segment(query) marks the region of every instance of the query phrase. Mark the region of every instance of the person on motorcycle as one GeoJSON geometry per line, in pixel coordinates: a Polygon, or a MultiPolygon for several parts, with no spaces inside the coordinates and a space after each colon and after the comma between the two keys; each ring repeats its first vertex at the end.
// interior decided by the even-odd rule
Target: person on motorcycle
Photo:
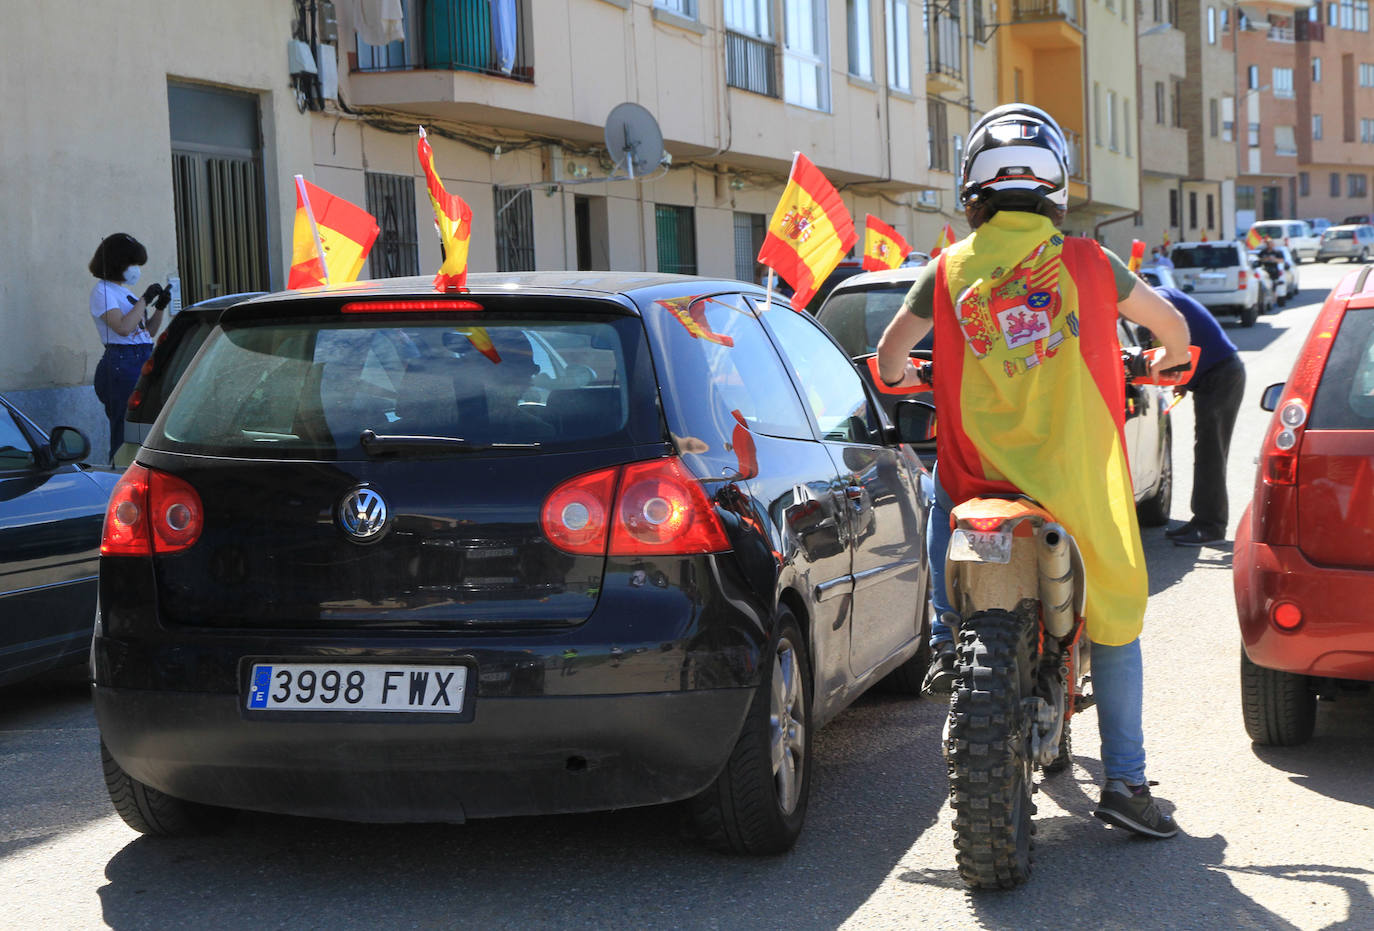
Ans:
{"type": "Polygon", "coordinates": [[[1270,278],[1277,283],[1280,276],[1280,270],[1284,262],[1283,256],[1274,245],[1272,238],[1265,237],[1260,249],[1256,252],[1256,256],[1264,267],[1270,278]]]}
{"type": "Polygon", "coordinates": [[[944,573],[952,507],[977,496],[1026,494],[1063,522],[1078,543],[1087,569],[1085,620],[1091,651],[1093,690],[1097,703],[1105,784],[1095,815],[1108,823],[1154,837],[1173,837],[1178,826],[1151,798],[1146,778],[1142,723],[1143,680],[1139,638],[1149,589],[1123,439],[1124,379],[1117,334],[1117,313],[1150,329],[1166,349],[1151,371],[1189,364],[1188,329],[1179,312],[1130,272],[1119,258],[1089,238],[1067,237],[1059,230],[1067,205],[1067,142],[1050,114],[1027,104],[1008,104],[990,110],[972,129],[964,156],[960,197],[973,232],[925,266],[877,345],[880,377],[890,388],[920,383],[908,350],[934,328],[935,402],[941,418],[937,442],[936,499],[927,536],[936,622],[931,637],[933,659],[925,682],[930,691],[949,691],[956,677],[956,654],[944,573]]]}

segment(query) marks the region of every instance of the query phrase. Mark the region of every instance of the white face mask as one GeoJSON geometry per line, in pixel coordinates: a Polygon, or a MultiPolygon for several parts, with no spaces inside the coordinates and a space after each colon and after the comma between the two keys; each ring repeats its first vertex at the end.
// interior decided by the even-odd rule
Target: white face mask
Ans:
{"type": "Polygon", "coordinates": [[[136,265],[131,265],[125,270],[123,279],[126,284],[132,286],[139,280],[141,273],[141,267],[136,265]]]}

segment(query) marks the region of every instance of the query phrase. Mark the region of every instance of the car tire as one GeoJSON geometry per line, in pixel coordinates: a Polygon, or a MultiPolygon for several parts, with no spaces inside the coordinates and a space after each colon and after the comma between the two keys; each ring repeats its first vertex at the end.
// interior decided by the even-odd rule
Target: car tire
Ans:
{"type": "Polygon", "coordinates": [[[1167,524],[1170,517],[1172,501],[1172,433],[1166,429],[1159,480],[1153,493],[1140,501],[1137,505],[1138,524],[1145,527],[1155,527],[1167,524]]]}
{"type": "Polygon", "coordinates": [[[1360,252],[1356,261],[1362,264],[1368,262],[1369,252],[1368,248],[1364,248],[1360,252]]]}
{"type": "Polygon", "coordinates": [[[734,748],[716,782],[691,801],[691,818],[699,838],[709,846],[741,854],[767,855],[784,853],[793,846],[802,829],[810,791],[812,762],[812,682],[806,644],[793,613],[783,606],[778,613],[775,635],[763,659],[760,682],[734,748]]]}
{"type": "Polygon", "coordinates": [[[889,694],[914,697],[920,697],[923,693],[923,682],[930,665],[932,652],[929,642],[933,611],[928,597],[923,602],[921,624],[919,634],[920,646],[914,655],[886,675],[875,687],[879,691],[889,694]]]}
{"type": "Polygon", "coordinates": [[[145,835],[172,837],[217,833],[229,825],[237,815],[234,810],[187,801],[173,797],[140,782],[124,771],[114,759],[102,739],[100,749],[105,783],[114,808],[129,827],[145,835]]]}
{"type": "Polygon", "coordinates": [[[1247,733],[1256,745],[1296,746],[1310,740],[1315,727],[1316,697],[1310,677],[1261,667],[1251,661],[1242,647],[1241,654],[1241,682],[1244,722],[1247,733]]]}
{"type": "Polygon", "coordinates": [[[1239,319],[1241,327],[1250,327],[1254,326],[1258,318],[1259,312],[1259,304],[1257,300],[1256,305],[1243,305],[1239,311],[1239,319]]]}

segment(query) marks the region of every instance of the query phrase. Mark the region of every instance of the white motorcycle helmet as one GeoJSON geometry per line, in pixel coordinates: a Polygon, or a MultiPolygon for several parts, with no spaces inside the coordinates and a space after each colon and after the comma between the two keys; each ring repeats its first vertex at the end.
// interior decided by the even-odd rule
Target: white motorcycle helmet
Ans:
{"type": "Polygon", "coordinates": [[[971,130],[962,165],[964,182],[960,190],[960,201],[965,208],[986,204],[992,208],[1042,212],[1046,206],[1066,210],[1068,202],[1068,146],[1062,130],[1048,113],[1029,104],[1015,103],[996,107],[984,115],[971,130]]]}

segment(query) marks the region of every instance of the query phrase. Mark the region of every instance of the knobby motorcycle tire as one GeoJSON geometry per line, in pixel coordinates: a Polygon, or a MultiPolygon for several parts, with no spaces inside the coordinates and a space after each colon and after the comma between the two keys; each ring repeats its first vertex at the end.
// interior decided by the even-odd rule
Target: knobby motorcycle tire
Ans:
{"type": "Polygon", "coordinates": [[[957,864],[962,879],[973,888],[1014,888],[1029,879],[1032,863],[1033,770],[1029,756],[1029,732],[1021,701],[1030,694],[1033,682],[1033,623],[1005,610],[975,613],[960,626],[956,675],[950,707],[947,752],[957,864]]]}

